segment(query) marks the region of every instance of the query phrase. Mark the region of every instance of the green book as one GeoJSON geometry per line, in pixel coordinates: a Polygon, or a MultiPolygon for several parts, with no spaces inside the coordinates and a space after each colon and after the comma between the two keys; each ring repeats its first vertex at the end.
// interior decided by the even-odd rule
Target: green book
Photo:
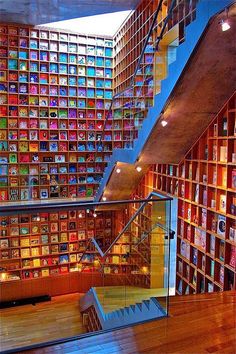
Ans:
{"type": "Polygon", "coordinates": [[[3,129],[7,127],[7,119],[5,118],[0,118],[0,129],[3,129]]]}

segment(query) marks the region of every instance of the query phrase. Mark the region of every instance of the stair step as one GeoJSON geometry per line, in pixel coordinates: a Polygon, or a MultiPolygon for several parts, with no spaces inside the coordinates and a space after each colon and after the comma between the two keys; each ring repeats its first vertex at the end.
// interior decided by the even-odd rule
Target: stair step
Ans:
{"type": "Polygon", "coordinates": [[[135,313],[136,306],[134,305],[130,305],[130,309],[135,313]]]}
{"type": "Polygon", "coordinates": [[[129,313],[130,309],[131,308],[127,306],[123,309],[125,310],[128,315],[129,313]]]}
{"type": "Polygon", "coordinates": [[[150,306],[150,300],[143,300],[143,303],[149,310],[150,306]]]}
{"type": "Polygon", "coordinates": [[[136,305],[140,310],[141,312],[142,308],[142,303],[136,303],[136,305]]]}

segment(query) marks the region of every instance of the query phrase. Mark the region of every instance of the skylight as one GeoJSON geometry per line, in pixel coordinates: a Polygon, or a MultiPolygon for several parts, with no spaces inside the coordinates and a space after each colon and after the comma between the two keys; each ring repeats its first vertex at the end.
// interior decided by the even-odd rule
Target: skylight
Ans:
{"type": "Polygon", "coordinates": [[[80,33],[102,35],[113,36],[119,28],[130,13],[132,11],[123,11],[112,13],[85,17],[68,20],[45,24],[41,25],[44,26],[58,29],[69,30],[80,33]]]}

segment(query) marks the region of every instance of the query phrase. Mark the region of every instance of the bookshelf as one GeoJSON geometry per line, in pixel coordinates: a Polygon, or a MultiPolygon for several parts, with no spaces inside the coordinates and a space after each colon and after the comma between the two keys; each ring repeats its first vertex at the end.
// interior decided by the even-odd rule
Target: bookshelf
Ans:
{"type": "MultiPolygon", "coordinates": [[[[136,67],[138,59],[142,51],[145,40],[159,2],[158,0],[152,1],[142,1],[138,6],[134,12],[130,15],[122,26],[114,36],[114,87],[115,93],[122,91],[128,86],[130,85],[130,81],[136,67]]],[[[194,0],[189,2],[184,0],[177,0],[173,9],[172,17],[169,18],[166,31],[170,31],[175,25],[178,25],[178,37],[180,43],[184,41],[186,26],[194,20],[196,15],[196,6],[198,1],[194,0]]],[[[163,24],[163,20],[167,14],[171,4],[171,0],[165,0],[162,4],[155,28],[153,39],[159,35],[163,24]]],[[[166,53],[164,49],[164,52],[160,54],[162,60],[166,61],[166,53]]],[[[160,66],[159,70],[163,70],[160,66]]]]}
{"type": "Polygon", "coordinates": [[[162,164],[153,165],[144,177],[142,182],[134,192],[135,198],[144,197],[153,189],[178,198],[177,257],[176,290],[178,294],[199,293],[235,289],[236,279],[236,215],[235,211],[236,197],[236,187],[235,183],[236,167],[236,93],[226,103],[201,136],[178,165],[162,164]]]}
{"type": "Polygon", "coordinates": [[[28,214],[4,216],[0,216],[0,287],[1,301],[14,300],[17,293],[17,298],[31,297],[46,294],[53,296],[73,292],[85,292],[92,286],[133,285],[145,287],[150,287],[153,282],[150,276],[150,266],[151,250],[147,239],[141,243],[135,251],[133,247],[143,232],[150,231],[151,226],[150,205],[146,206],[144,210],[132,224],[103,260],[92,244],[87,250],[88,241],[92,237],[96,238],[97,243],[104,252],[126,224],[129,217],[139,208],[139,203],[135,204],[128,210],[105,210],[101,211],[83,210],[74,210],[54,212],[40,212],[36,214],[28,214]]]}
{"type": "Polygon", "coordinates": [[[94,306],[92,306],[82,313],[83,319],[83,325],[87,327],[86,328],[87,332],[92,332],[102,330],[102,326],[101,325],[95,309],[94,306]]]}
{"type": "Polygon", "coordinates": [[[62,32],[45,28],[0,24],[0,131],[0,201],[7,201],[58,198],[78,198],[93,197],[98,186],[113,147],[113,140],[106,141],[104,148],[98,148],[97,144],[100,140],[104,125],[104,120],[113,95],[113,40],[109,38],[96,37],[66,32],[62,32]]]}
{"type": "Polygon", "coordinates": [[[81,263],[79,261],[91,237],[96,237],[102,247],[110,243],[113,236],[114,218],[114,212],[111,211],[94,213],[88,210],[71,210],[67,211],[20,215],[0,217],[0,267],[4,270],[0,275],[1,281],[23,280],[50,277],[62,274],[66,274],[74,272],[96,272],[96,268],[94,264],[96,254],[94,252],[81,263]]]}
{"type": "Polygon", "coordinates": [[[114,100],[111,113],[112,119],[107,120],[105,128],[104,140],[113,140],[113,148],[122,148],[129,149],[133,147],[133,142],[137,139],[139,130],[147,114],[149,108],[153,106],[153,101],[154,95],[160,92],[161,82],[167,75],[168,67],[170,58],[176,50],[176,47],[184,41],[185,31],[185,27],[195,19],[196,5],[197,1],[192,2],[187,4],[186,1],[178,0],[175,5],[172,13],[165,28],[164,35],[158,46],[158,52],[155,48],[155,44],[162,32],[166,17],[170,8],[171,1],[163,1],[158,14],[157,19],[151,34],[149,34],[149,30],[153,23],[155,12],[158,6],[159,1],[142,1],[133,14],[131,14],[117,33],[114,38],[114,92],[119,94],[114,100]],[[137,68],[138,61],[145,45],[145,50],[137,68]],[[149,35],[148,42],[146,42],[148,33],[149,35]]]}

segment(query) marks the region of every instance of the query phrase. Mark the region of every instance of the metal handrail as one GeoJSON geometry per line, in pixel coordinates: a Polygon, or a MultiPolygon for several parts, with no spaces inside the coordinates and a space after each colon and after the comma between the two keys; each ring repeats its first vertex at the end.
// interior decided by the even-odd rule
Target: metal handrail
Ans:
{"type": "MultiPolygon", "coordinates": [[[[101,135],[97,142],[96,150],[95,155],[95,160],[96,162],[96,157],[99,152],[101,147],[103,143],[102,142],[104,138],[106,124],[108,120],[110,117],[110,112],[111,112],[114,101],[119,97],[126,91],[130,90],[134,87],[134,83],[135,77],[139,69],[139,67],[143,59],[147,45],[151,36],[153,30],[156,24],[156,21],[158,17],[159,12],[160,12],[163,1],[164,0],[160,0],[160,1],[156,10],[154,14],[153,20],[148,32],[140,55],[137,63],[136,67],[132,76],[130,85],[128,86],[123,90],[113,96],[111,102],[109,106],[108,112],[104,121],[103,129],[101,133],[101,135]]],[[[172,1],[167,14],[163,21],[163,24],[160,35],[157,37],[157,41],[155,43],[155,51],[158,50],[158,46],[162,38],[173,9],[174,8],[175,0],[172,0],[172,1]]]]}
{"type": "MultiPolygon", "coordinates": [[[[80,263],[82,259],[88,250],[91,243],[93,243],[97,251],[103,259],[105,257],[114,245],[118,242],[121,237],[127,230],[133,221],[140,212],[144,207],[145,205],[151,201],[161,201],[172,200],[172,198],[154,199],[150,199],[154,196],[156,197],[160,196],[159,194],[153,191],[149,193],[149,194],[145,200],[138,201],[143,203],[140,206],[124,227],[119,233],[115,239],[114,239],[105,252],[102,251],[95,238],[93,237],[89,240],[85,250],[79,260],[78,263],[80,263]]],[[[157,226],[161,227],[164,230],[169,232],[169,235],[174,232],[173,230],[169,230],[169,228],[165,228],[162,224],[156,222],[155,227],[157,226]]],[[[138,202],[135,200],[133,200],[133,203],[138,202]]],[[[149,234],[152,230],[148,233],[149,234]]]]}
{"type": "MultiPolygon", "coordinates": [[[[99,206],[111,206],[134,203],[134,200],[126,199],[128,200],[106,201],[82,201],[84,200],[79,201],[71,199],[71,200],[60,201],[55,200],[48,203],[43,203],[40,201],[36,201],[32,203],[26,204],[21,202],[17,203],[17,201],[11,202],[0,203],[0,216],[4,216],[16,214],[22,214],[26,213],[28,214],[42,212],[48,212],[53,211],[51,212],[59,211],[63,210],[63,211],[72,209],[95,209],[99,206]]],[[[172,200],[171,197],[160,198],[160,197],[152,201],[172,200]]],[[[147,199],[140,199],[139,202],[145,202],[147,199]]]]}

